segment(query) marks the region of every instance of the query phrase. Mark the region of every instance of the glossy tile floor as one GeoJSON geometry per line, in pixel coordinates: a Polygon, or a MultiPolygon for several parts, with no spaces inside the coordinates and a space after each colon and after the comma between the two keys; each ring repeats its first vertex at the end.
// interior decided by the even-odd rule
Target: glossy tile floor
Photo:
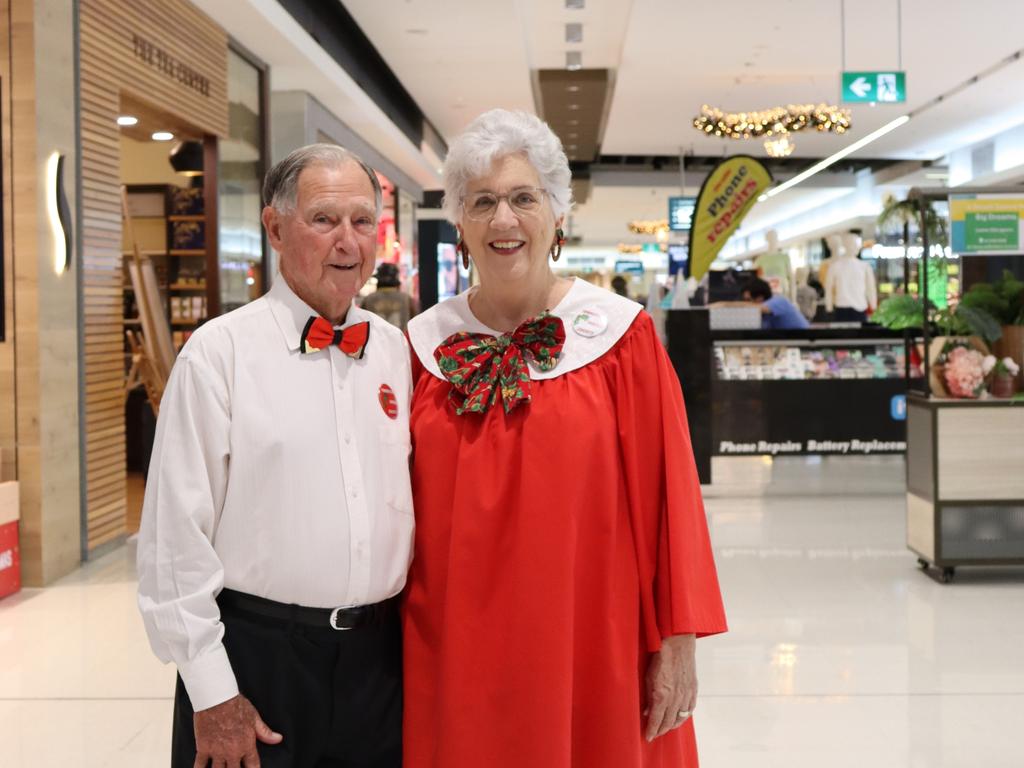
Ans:
{"type": "MultiPolygon", "coordinates": [[[[715,484],[705,491],[731,632],[699,643],[700,698],[697,722],[703,767],[862,768],[988,768],[1024,766],[1024,570],[963,570],[953,585],[941,586],[918,571],[904,544],[903,462],[889,458],[826,460],[727,459],[715,464],[715,484]]],[[[45,590],[28,590],[0,602],[0,764],[5,768],[167,766],[174,672],[151,657],[134,601],[134,552],[130,543],[45,590]]]]}

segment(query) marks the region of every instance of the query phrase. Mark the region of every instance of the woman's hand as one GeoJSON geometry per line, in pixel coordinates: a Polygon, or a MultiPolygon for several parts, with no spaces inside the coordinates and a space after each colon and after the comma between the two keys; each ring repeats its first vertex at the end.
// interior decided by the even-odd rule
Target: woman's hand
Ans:
{"type": "Polygon", "coordinates": [[[646,677],[646,688],[647,696],[645,713],[647,717],[646,740],[651,741],[680,726],[691,716],[696,704],[697,688],[695,653],[695,634],[671,636],[663,640],[661,649],[651,657],[646,677]]]}

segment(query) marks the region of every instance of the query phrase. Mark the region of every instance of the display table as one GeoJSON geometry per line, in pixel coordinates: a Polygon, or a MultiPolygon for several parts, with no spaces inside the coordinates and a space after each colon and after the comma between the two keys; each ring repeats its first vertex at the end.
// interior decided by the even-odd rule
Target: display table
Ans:
{"type": "Polygon", "coordinates": [[[711,331],[707,310],[670,310],[666,323],[669,354],[682,385],[700,482],[711,483],[711,456],[768,455],[858,455],[905,452],[905,401],[907,388],[904,334],[875,327],[819,327],[790,331],[711,331]]]}
{"type": "Polygon", "coordinates": [[[944,583],[952,579],[957,565],[1024,565],[1024,401],[948,399],[913,395],[908,399],[907,443],[907,546],[918,555],[920,565],[931,575],[933,565],[944,583]]]}

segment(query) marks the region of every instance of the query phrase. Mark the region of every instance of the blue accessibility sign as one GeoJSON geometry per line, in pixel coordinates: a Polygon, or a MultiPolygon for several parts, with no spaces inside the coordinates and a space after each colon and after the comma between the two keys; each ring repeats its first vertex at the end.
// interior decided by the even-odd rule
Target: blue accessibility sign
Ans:
{"type": "Polygon", "coordinates": [[[896,395],[891,398],[890,407],[891,419],[898,421],[905,421],[907,416],[907,408],[906,395],[896,395]]]}

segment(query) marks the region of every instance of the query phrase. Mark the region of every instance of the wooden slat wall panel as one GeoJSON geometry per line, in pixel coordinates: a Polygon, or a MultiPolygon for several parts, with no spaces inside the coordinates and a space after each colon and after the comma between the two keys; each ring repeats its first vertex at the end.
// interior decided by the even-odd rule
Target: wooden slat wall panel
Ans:
{"type": "Polygon", "coordinates": [[[123,97],[140,101],[195,127],[198,134],[227,135],[227,39],[223,30],[185,0],[80,0],[83,205],[82,231],[84,242],[83,287],[85,350],[86,489],[89,550],[125,534],[125,429],[122,393],[124,374],[122,307],[123,285],[120,192],[120,138],[115,120],[123,97]],[[208,95],[203,95],[135,56],[133,34],[158,47],[209,81],[208,95]]]}
{"type": "MultiPolygon", "coordinates": [[[[6,340],[0,344],[0,452],[2,456],[0,467],[0,480],[11,480],[16,478],[16,405],[14,330],[14,279],[7,279],[3,284],[6,340]]],[[[10,30],[8,23],[10,16],[10,3],[6,0],[0,0],[0,30],[3,42],[0,48],[0,101],[5,106],[0,112],[2,144],[2,158],[3,190],[13,190],[12,159],[11,82],[10,30]]],[[[3,269],[5,275],[14,277],[13,220],[12,196],[5,193],[2,197],[3,237],[3,269]]]]}

